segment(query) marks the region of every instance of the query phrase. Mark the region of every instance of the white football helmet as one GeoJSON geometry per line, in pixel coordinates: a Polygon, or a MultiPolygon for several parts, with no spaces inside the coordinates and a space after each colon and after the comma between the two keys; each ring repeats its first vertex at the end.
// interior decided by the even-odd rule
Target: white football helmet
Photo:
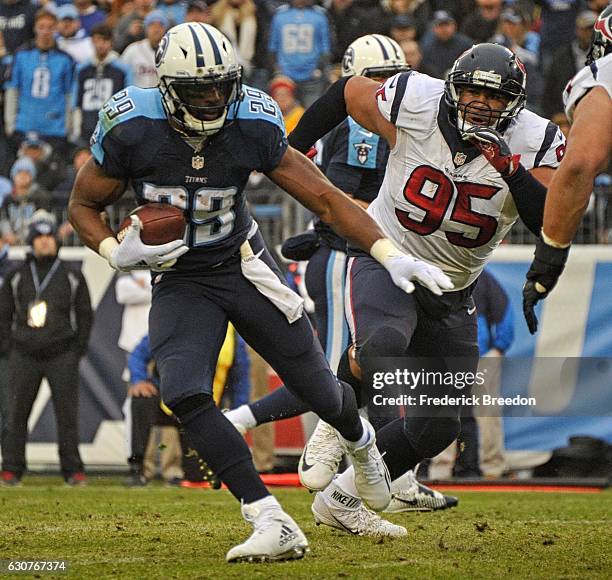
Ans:
{"type": "Polygon", "coordinates": [[[344,54],[342,64],[342,77],[358,75],[369,77],[386,78],[404,71],[410,70],[410,66],[406,63],[404,52],[396,41],[386,36],[378,34],[370,34],[359,38],[349,45],[344,54]]]}
{"type": "Polygon", "coordinates": [[[155,58],[164,108],[172,125],[178,130],[189,135],[200,134],[211,135],[222,129],[225,123],[230,106],[237,106],[241,98],[242,68],[238,63],[234,49],[229,41],[219,30],[207,24],[190,22],[178,25],[168,30],[160,42],[155,58]]]}

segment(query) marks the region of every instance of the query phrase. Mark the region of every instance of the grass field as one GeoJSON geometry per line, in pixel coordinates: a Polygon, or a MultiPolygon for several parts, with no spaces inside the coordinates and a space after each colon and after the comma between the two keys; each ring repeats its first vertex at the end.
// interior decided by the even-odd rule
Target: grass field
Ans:
{"type": "Polygon", "coordinates": [[[122,577],[131,578],[413,578],[610,578],[612,574],[611,537],[612,491],[595,494],[527,493],[461,493],[459,508],[431,514],[400,514],[389,518],[408,527],[409,537],[388,542],[356,537],[315,525],[309,511],[311,495],[300,489],[278,489],[274,493],[302,527],[310,541],[312,552],[302,561],[266,565],[224,564],[225,551],[248,536],[250,529],[239,516],[238,506],[227,491],[176,489],[153,486],[137,490],[123,488],[117,478],[93,478],[87,488],[66,488],[53,477],[29,477],[21,488],[0,488],[0,560],[29,559],[66,559],[69,563],[68,576],[80,578],[122,577]]]}

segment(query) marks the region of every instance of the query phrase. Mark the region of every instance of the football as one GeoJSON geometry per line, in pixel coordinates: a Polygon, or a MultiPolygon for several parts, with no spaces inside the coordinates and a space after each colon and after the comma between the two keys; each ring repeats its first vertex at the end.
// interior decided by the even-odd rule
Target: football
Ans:
{"type": "Polygon", "coordinates": [[[120,243],[125,235],[126,235],[131,224],[130,216],[135,215],[138,217],[141,223],[141,229],[140,236],[143,243],[149,245],[158,245],[166,243],[179,239],[183,239],[185,231],[186,223],[182,210],[171,205],[162,203],[148,203],[135,208],[121,223],[116,236],[120,243]]]}

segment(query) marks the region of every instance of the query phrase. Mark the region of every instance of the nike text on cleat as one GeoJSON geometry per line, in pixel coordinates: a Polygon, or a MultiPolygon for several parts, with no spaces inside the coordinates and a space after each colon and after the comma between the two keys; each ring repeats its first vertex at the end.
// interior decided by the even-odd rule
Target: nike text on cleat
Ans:
{"type": "Polygon", "coordinates": [[[392,538],[403,537],[407,535],[406,528],[392,523],[382,518],[367,508],[360,499],[345,492],[333,482],[325,491],[317,493],[311,508],[315,521],[317,525],[323,524],[355,535],[377,537],[388,537],[392,538]]]}
{"type": "Polygon", "coordinates": [[[325,489],[336,474],[344,453],[342,445],[334,428],[320,420],[303,451],[298,468],[299,477],[303,486],[310,490],[316,491],[325,489]]]}
{"type": "Polygon", "coordinates": [[[278,507],[260,509],[254,504],[245,504],[241,507],[244,518],[255,528],[252,534],[244,543],[230,549],[226,556],[226,561],[231,563],[236,562],[275,562],[302,558],[309,550],[307,539],[292,518],[278,507]]]}
{"type": "Polygon", "coordinates": [[[411,471],[392,483],[392,499],[388,507],[386,508],[385,513],[415,512],[435,511],[455,507],[458,503],[458,498],[451,496],[446,496],[432,489],[417,481],[412,471],[411,471]],[[398,483],[400,483],[400,489],[396,488],[398,483]]]}
{"type": "Polygon", "coordinates": [[[376,439],[374,429],[368,421],[361,419],[369,435],[368,441],[362,446],[358,448],[354,448],[345,440],[345,450],[350,456],[355,472],[355,485],[360,497],[369,508],[375,511],[383,511],[391,501],[390,478],[387,467],[375,444],[376,439]]]}

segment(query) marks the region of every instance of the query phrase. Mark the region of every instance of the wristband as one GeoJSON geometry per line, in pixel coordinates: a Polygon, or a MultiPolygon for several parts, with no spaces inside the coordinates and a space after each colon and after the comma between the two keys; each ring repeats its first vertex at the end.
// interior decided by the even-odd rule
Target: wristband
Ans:
{"type": "Polygon", "coordinates": [[[120,244],[114,237],[110,236],[101,241],[98,248],[98,253],[103,257],[110,263],[111,261],[111,254],[114,249],[120,244]]]}
{"type": "Polygon", "coordinates": [[[402,251],[388,238],[380,238],[374,242],[369,251],[370,255],[374,258],[381,264],[384,266],[386,261],[390,258],[400,256],[405,256],[406,254],[402,251]]]}
{"type": "Polygon", "coordinates": [[[540,235],[543,241],[549,246],[559,249],[565,249],[567,248],[572,244],[568,243],[560,243],[555,241],[545,234],[544,230],[542,228],[540,235]]]}

